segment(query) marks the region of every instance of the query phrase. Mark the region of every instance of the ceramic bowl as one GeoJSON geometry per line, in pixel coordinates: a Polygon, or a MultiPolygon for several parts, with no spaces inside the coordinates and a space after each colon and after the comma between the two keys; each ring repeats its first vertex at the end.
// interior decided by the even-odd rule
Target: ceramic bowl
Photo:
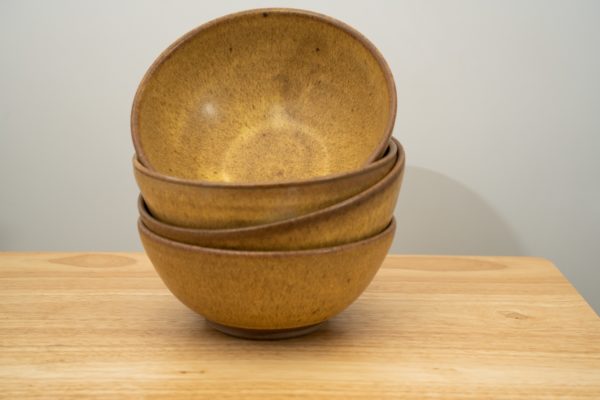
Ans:
{"type": "Polygon", "coordinates": [[[141,219],[148,228],[160,236],[183,243],[213,248],[247,250],[299,250],[333,246],[356,241],[372,236],[386,227],[392,217],[403,178],[405,161],[403,148],[398,144],[398,158],[393,168],[383,179],[364,191],[346,200],[323,209],[298,217],[270,224],[233,229],[198,229],[184,228],[164,223],[155,218],[147,209],[141,196],[138,202],[141,219]]]}
{"type": "Polygon", "coordinates": [[[131,119],[132,136],[138,158],[148,169],[179,178],[216,182],[259,183],[301,180],[356,170],[377,159],[385,150],[394,124],[396,111],[396,93],[390,69],[377,49],[359,33],[345,24],[325,16],[305,11],[285,9],[261,9],[229,15],[203,25],[183,36],[160,55],[143,78],[134,100],[131,119]]]}
{"type": "Polygon", "coordinates": [[[219,329],[234,335],[258,338],[273,338],[298,335],[308,332],[324,321],[339,313],[352,303],[367,287],[382,263],[392,242],[396,223],[392,220],[384,230],[369,238],[341,246],[299,251],[263,252],[214,249],[188,245],[166,239],[153,233],[139,221],[138,226],[142,242],[147,254],[158,273],[168,288],[182,303],[203,316],[219,329]]]}
{"type": "Polygon", "coordinates": [[[133,162],[135,178],[148,207],[157,219],[173,226],[208,229],[238,228],[275,222],[307,214],[340,202],[372,186],[383,178],[394,166],[398,149],[396,142],[391,140],[388,151],[384,157],[364,168],[353,172],[305,181],[276,184],[248,185],[235,185],[193,181],[165,176],[147,169],[134,158],[133,162]]]}

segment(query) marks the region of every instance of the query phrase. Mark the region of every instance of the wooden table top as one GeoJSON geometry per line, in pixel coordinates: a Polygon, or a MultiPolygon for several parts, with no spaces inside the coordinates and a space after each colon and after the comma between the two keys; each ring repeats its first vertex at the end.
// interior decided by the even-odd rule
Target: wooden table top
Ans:
{"type": "Polygon", "coordinates": [[[259,342],[231,338],[209,328],[203,319],[180,304],[164,287],[145,255],[138,253],[0,253],[0,397],[15,399],[29,397],[70,398],[93,397],[118,398],[280,398],[306,396],[310,398],[501,399],[581,398],[600,399],[600,319],[552,263],[539,258],[389,256],[372,284],[357,302],[327,324],[323,330],[305,337],[281,341],[259,342]]]}

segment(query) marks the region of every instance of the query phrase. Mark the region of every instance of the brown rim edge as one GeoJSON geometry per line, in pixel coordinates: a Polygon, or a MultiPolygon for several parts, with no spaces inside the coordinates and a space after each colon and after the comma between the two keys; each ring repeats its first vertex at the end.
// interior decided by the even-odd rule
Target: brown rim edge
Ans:
{"type": "Polygon", "coordinates": [[[364,168],[344,173],[329,175],[324,176],[307,180],[256,184],[248,183],[232,183],[192,180],[166,175],[150,169],[138,160],[134,154],[132,161],[134,169],[143,174],[152,178],[175,184],[210,188],[261,189],[278,188],[292,186],[305,186],[313,184],[319,184],[343,178],[348,178],[368,173],[382,164],[388,161],[388,157],[396,157],[401,150],[401,146],[397,139],[392,137],[389,142],[387,149],[390,149],[384,157],[370,164],[364,168]]]}
{"type": "Polygon", "coordinates": [[[168,239],[158,235],[153,232],[143,224],[142,220],[138,218],[138,229],[139,233],[154,242],[188,251],[217,254],[222,255],[241,255],[249,257],[257,257],[272,256],[279,257],[296,256],[333,253],[339,251],[366,244],[379,240],[385,236],[394,234],[396,227],[395,217],[393,217],[387,227],[380,232],[367,238],[357,241],[335,246],[314,249],[296,250],[284,251],[286,250],[270,251],[253,251],[235,250],[211,248],[187,244],[168,239]]]}

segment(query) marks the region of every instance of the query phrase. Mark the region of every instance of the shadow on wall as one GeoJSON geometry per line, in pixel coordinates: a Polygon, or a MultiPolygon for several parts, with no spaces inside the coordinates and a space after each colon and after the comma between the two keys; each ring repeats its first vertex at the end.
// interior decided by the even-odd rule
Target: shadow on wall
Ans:
{"type": "Polygon", "coordinates": [[[476,193],[464,185],[440,173],[423,168],[407,166],[404,179],[395,213],[398,225],[397,231],[390,253],[419,254],[496,255],[524,255],[524,251],[515,234],[499,214],[476,193]]]}

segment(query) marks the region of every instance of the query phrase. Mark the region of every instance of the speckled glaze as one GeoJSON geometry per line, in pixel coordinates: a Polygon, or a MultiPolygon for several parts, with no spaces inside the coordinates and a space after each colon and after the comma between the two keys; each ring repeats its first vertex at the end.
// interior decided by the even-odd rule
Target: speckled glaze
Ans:
{"type": "Polygon", "coordinates": [[[190,229],[162,223],[149,213],[140,197],[138,204],[141,219],[150,230],[163,237],[180,242],[206,247],[226,249],[253,250],[298,250],[334,246],[360,240],[378,233],[388,225],[392,217],[402,182],[405,162],[404,151],[398,142],[398,158],[393,168],[383,179],[364,191],[344,201],[314,212],[298,217],[274,223],[235,229],[190,229]]]}
{"type": "Polygon", "coordinates": [[[397,155],[397,144],[391,140],[388,152],[383,158],[362,169],[347,173],[304,181],[275,184],[249,185],[239,185],[212,183],[186,180],[165,176],[149,170],[133,158],[135,178],[148,207],[157,219],[173,226],[207,229],[225,229],[260,225],[288,219],[307,214],[340,202],[372,186],[383,178],[393,168],[397,155]]]}
{"type": "Polygon", "coordinates": [[[142,242],[147,254],[161,278],[172,293],[183,303],[212,322],[229,327],[262,330],[280,330],[312,326],[326,320],[339,313],[352,303],[370,283],[383,261],[391,244],[396,229],[393,219],[385,230],[370,238],[342,246],[300,251],[266,252],[254,252],[213,249],[187,245],[165,239],[151,232],[139,221],[138,226],[142,242]]]}
{"type": "Polygon", "coordinates": [[[390,69],[377,49],[357,31],[334,19],[307,11],[284,9],[260,9],[229,15],[205,24],[183,36],[159,56],[143,78],[134,99],[131,121],[133,142],[140,161],[148,168],[169,176],[214,182],[259,183],[299,180],[355,170],[375,160],[384,152],[394,124],[396,112],[396,92],[390,69]]]}

